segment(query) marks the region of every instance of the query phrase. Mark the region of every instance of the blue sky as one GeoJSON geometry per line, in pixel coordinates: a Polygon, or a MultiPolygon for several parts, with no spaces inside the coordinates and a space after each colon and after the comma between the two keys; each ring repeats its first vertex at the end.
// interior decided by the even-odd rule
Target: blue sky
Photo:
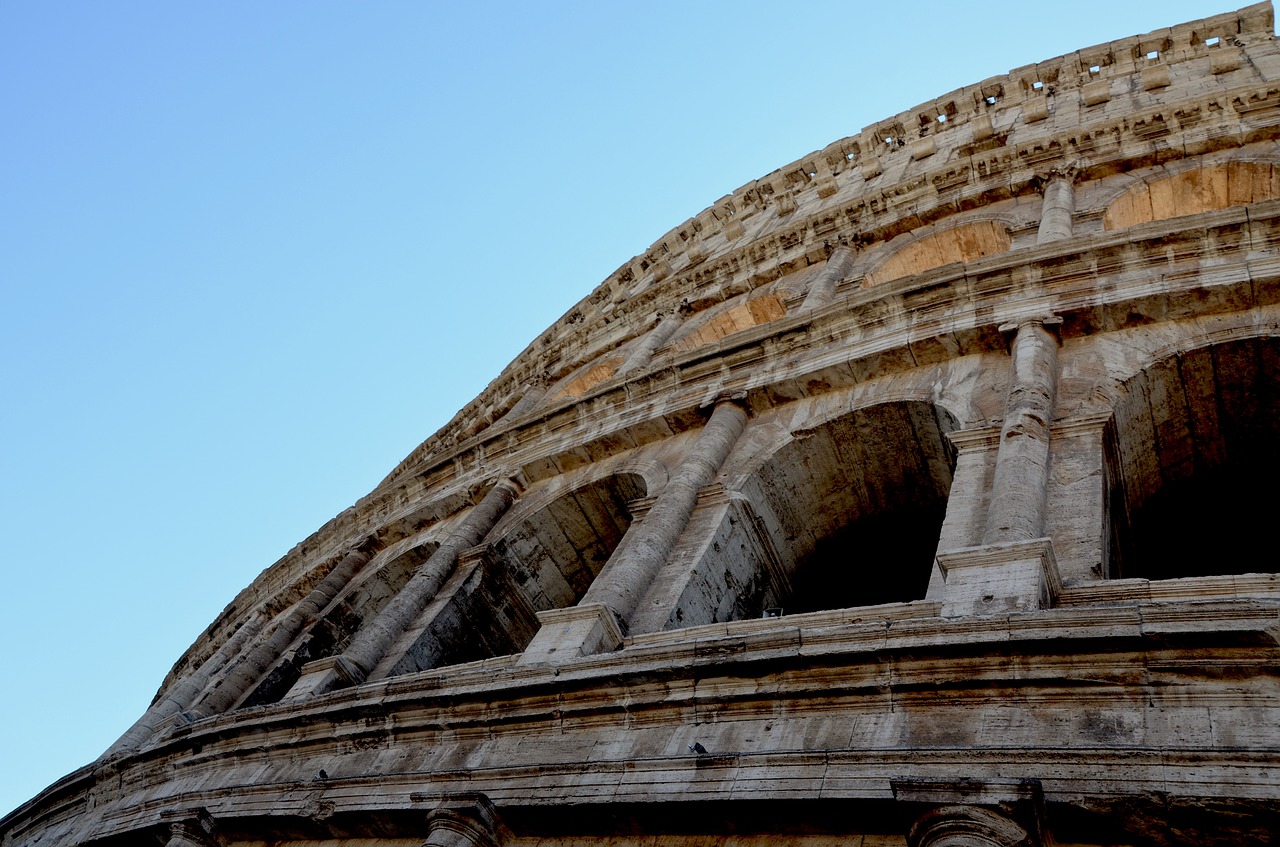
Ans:
{"type": "Polygon", "coordinates": [[[0,664],[7,674],[0,703],[0,814],[94,758],[145,709],[167,669],[242,586],[331,517],[370,490],[402,458],[483,388],[531,339],[635,253],[736,187],[876,121],[956,88],[1025,64],[1231,8],[1160,0],[1050,4],[811,3],[788,10],[765,3],[151,3],[11,2],[0,5],[0,318],[0,511],[6,608],[0,619],[0,664]]]}

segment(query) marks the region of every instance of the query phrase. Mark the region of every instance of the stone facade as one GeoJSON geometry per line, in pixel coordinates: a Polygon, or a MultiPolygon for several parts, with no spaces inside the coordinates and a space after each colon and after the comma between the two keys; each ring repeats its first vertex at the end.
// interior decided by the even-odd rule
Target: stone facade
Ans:
{"type": "Polygon", "coordinates": [[[106,753],[0,821],[0,845],[411,845],[509,847],[840,845],[1250,844],[1280,839],[1280,574],[1269,535],[1280,461],[1280,63],[1269,3],[1087,49],[963,88],[870,127],[744,186],[673,229],[546,330],[476,399],[362,499],[261,574],[178,661],[147,713],[106,753]]]}

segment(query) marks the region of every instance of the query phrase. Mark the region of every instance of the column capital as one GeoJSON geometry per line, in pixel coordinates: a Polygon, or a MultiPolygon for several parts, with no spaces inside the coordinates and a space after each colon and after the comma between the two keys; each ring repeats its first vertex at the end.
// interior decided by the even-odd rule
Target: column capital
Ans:
{"type": "Polygon", "coordinates": [[[699,405],[699,411],[709,415],[722,405],[733,405],[740,408],[749,415],[750,409],[747,400],[747,395],[745,391],[721,391],[709,400],[699,405]]]}
{"type": "Polygon", "coordinates": [[[427,815],[428,835],[422,847],[500,847],[504,840],[500,821],[495,808],[487,796],[480,793],[447,795],[438,807],[427,815]]]}
{"type": "Polygon", "coordinates": [[[960,452],[973,451],[986,451],[998,449],[1001,430],[1000,426],[987,426],[962,430],[953,430],[945,435],[948,441],[960,452]]]}
{"type": "Polygon", "coordinates": [[[1053,422],[1053,437],[1071,437],[1099,432],[1103,430],[1110,424],[1114,417],[1114,412],[1108,411],[1107,412],[1082,415],[1057,420],[1053,422]]]}
{"type": "Polygon", "coordinates": [[[969,805],[941,806],[922,815],[911,828],[907,837],[908,847],[1039,847],[1041,840],[1015,821],[991,809],[969,805]]]}
{"type": "Polygon", "coordinates": [[[1056,181],[1066,181],[1074,185],[1080,178],[1083,173],[1077,160],[1067,162],[1060,162],[1051,167],[1037,171],[1032,178],[1032,182],[1037,191],[1042,193],[1049,184],[1056,181]]]}
{"type": "Polygon", "coordinates": [[[500,486],[505,486],[513,491],[516,496],[523,494],[528,485],[528,481],[524,474],[523,470],[517,469],[513,474],[496,478],[491,486],[474,489],[471,496],[472,505],[478,505],[491,493],[500,486]]]}
{"type": "Polygon", "coordinates": [[[1050,313],[1048,314],[1024,317],[998,325],[998,331],[1010,341],[1021,330],[1025,327],[1038,327],[1046,329],[1061,343],[1061,327],[1064,320],[1061,316],[1050,313]]]}
{"type": "Polygon", "coordinates": [[[162,818],[169,826],[169,836],[165,847],[220,847],[223,841],[219,838],[214,820],[206,809],[200,808],[194,810],[188,809],[162,814],[162,818]]]}

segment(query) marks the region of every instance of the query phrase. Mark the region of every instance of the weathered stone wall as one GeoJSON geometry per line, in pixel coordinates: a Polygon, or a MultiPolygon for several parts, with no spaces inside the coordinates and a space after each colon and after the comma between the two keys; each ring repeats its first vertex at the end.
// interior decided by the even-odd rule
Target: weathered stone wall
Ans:
{"type": "Polygon", "coordinates": [[[732,192],[628,262],[540,337],[476,399],[361,500],[261,574],[176,664],[149,711],[102,759],[59,782],[0,823],[0,844],[413,844],[541,847],[613,844],[828,845],[1275,843],[1280,827],[1280,738],[1276,677],[1280,576],[1268,531],[1280,458],[1280,64],[1270,6],[1263,4],[1019,68],[878,123],[732,192]]]}

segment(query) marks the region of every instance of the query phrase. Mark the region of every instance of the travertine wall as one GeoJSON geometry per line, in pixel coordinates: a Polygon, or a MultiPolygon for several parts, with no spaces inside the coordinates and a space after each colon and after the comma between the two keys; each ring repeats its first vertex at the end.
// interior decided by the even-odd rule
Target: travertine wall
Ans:
{"type": "Polygon", "coordinates": [[[576,845],[843,843],[870,845],[1274,843],[1280,830],[1280,751],[1276,675],[1280,575],[1268,530],[1280,455],[1280,65],[1268,3],[1020,68],[897,115],[732,192],[628,262],[538,339],[442,431],[426,441],[365,498],[307,539],[242,592],[175,666],[150,710],[112,749],[0,822],[0,844],[291,844],[576,845]]]}

